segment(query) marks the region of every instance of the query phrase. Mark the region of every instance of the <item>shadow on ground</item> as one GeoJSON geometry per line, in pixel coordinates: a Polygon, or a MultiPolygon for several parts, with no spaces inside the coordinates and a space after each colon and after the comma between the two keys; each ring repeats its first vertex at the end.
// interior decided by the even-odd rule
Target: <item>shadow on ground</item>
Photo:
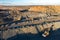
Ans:
{"type": "Polygon", "coordinates": [[[21,34],[17,33],[17,34],[5,40],[60,40],[60,29],[58,29],[54,31],[53,32],[51,28],[50,35],[46,37],[43,37],[42,34],[44,32],[38,32],[40,31],[36,28],[38,27],[35,27],[38,33],[37,34],[27,33],[23,33],[21,34]]]}
{"type": "Polygon", "coordinates": [[[50,31],[50,35],[46,37],[45,38],[41,36],[42,32],[41,33],[39,32],[38,34],[34,34],[28,33],[29,34],[22,33],[24,34],[18,34],[12,37],[7,39],[8,40],[60,40],[60,29],[54,31],[50,31]]]}

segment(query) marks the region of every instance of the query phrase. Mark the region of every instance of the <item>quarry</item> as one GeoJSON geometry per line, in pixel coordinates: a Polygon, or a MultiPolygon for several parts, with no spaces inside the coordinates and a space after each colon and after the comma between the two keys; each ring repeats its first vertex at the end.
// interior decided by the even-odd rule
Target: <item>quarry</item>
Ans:
{"type": "Polygon", "coordinates": [[[59,38],[59,36],[56,35],[60,35],[60,6],[0,6],[0,38],[1,40],[16,40],[19,39],[19,40],[22,40],[25,39],[25,40],[37,40],[37,39],[39,40],[41,39],[44,40],[45,38],[47,38],[47,40],[55,40],[56,37],[58,37],[59,38]],[[51,39],[51,38],[54,37],[54,39],[51,39]],[[48,39],[49,37],[50,39],[48,39]],[[51,37],[51,36],[53,36],[51,37]],[[16,37],[15,37],[16,36],[16,37]],[[55,36],[56,36],[56,37],[55,36]],[[28,38],[28,39],[27,39],[28,38]]]}

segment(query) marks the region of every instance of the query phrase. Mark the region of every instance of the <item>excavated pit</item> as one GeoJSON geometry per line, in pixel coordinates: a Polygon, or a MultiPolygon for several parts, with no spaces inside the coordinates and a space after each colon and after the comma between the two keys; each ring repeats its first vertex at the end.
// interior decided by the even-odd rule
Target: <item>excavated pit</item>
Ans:
{"type": "MultiPolygon", "coordinates": [[[[5,39],[5,40],[24,40],[25,39],[25,40],[40,40],[41,39],[41,40],[57,40],[60,39],[60,13],[59,13],[60,12],[59,9],[57,8],[58,6],[56,7],[56,6],[51,6],[49,7],[49,6],[37,6],[35,7],[35,6],[28,6],[28,7],[25,6],[25,7],[7,7],[7,8],[5,7],[0,8],[1,10],[0,10],[0,38],[1,40],[5,39]],[[58,38],[56,38],[57,36],[58,38]],[[58,11],[57,10],[58,10],[58,11]],[[59,12],[58,11],[59,11],[59,12]]],[[[60,6],[59,7],[60,7],[60,6]]]]}

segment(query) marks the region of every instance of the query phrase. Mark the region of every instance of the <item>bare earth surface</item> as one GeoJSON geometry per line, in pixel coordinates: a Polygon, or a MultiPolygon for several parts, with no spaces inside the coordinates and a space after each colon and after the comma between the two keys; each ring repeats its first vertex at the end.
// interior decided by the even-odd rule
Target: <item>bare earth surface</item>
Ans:
{"type": "Polygon", "coordinates": [[[12,7],[12,6],[0,6],[0,40],[60,40],[60,6],[14,6],[12,7]],[[46,34],[47,36],[45,37],[41,35],[44,34],[45,32],[48,33],[46,34]],[[7,12],[5,12],[6,10],[11,10],[8,13],[7,12]],[[1,11],[1,10],[5,10],[5,11],[1,11]],[[40,20],[42,20],[41,23],[40,20]],[[5,16],[8,15],[7,17],[5,16]],[[7,18],[6,20],[5,18],[7,18]],[[35,20],[34,18],[36,18],[35,20]],[[42,22],[44,22],[43,24],[42,22]],[[51,29],[51,27],[53,28],[51,29]],[[9,13],[11,13],[9,14],[9,13]],[[10,19],[12,19],[10,20],[10,19]],[[5,24],[5,23],[7,23],[5,24]],[[7,19],[8,19],[8,20],[7,19]],[[25,20],[26,19],[26,20],[25,20]],[[37,19],[37,20],[36,19],[37,19]],[[16,22],[16,23],[15,23],[16,22]],[[23,22],[23,23],[22,22],[23,22]],[[38,23],[38,24],[37,24],[38,23]]]}

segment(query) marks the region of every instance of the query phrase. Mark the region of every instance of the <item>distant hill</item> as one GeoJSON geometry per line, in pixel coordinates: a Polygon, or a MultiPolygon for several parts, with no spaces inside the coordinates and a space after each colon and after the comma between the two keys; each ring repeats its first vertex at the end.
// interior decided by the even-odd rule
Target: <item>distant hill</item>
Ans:
{"type": "Polygon", "coordinates": [[[0,6],[0,9],[6,9],[17,10],[22,10],[26,9],[30,11],[36,11],[45,13],[47,10],[54,12],[60,13],[60,6],[0,6]]]}

